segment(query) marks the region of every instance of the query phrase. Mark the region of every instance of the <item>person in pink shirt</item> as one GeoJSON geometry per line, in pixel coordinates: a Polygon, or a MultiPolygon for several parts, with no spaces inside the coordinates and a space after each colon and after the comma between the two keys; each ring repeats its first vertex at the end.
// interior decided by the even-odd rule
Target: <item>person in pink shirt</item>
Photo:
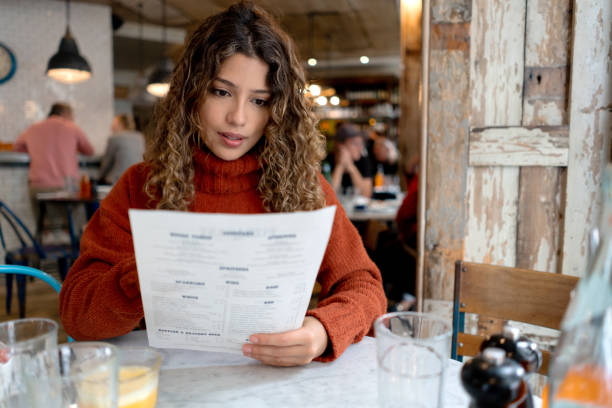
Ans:
{"type": "Polygon", "coordinates": [[[36,218],[38,213],[38,204],[35,198],[37,193],[62,190],[66,187],[67,181],[75,187],[79,178],[78,153],[89,156],[93,155],[94,151],[84,132],[73,122],[73,110],[69,105],[62,103],[54,103],[47,118],[28,127],[16,140],[13,150],[28,153],[30,157],[29,176],[29,186],[33,212],[36,218]]]}

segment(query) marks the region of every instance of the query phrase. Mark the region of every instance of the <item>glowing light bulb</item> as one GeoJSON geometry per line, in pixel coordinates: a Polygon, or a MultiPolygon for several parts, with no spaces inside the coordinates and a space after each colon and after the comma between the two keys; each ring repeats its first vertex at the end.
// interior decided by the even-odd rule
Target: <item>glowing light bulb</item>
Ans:
{"type": "Polygon", "coordinates": [[[318,105],[323,106],[327,104],[327,98],[324,96],[318,96],[315,100],[315,101],[318,105]]]}

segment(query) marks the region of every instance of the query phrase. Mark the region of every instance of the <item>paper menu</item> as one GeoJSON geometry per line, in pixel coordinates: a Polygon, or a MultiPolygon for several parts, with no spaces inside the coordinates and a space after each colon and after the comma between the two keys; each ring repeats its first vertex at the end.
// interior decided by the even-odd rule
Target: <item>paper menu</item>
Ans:
{"type": "Polygon", "coordinates": [[[253,214],[212,214],[154,210],[129,210],[140,287],[146,322],[149,344],[154,347],[187,349],[241,353],[242,346],[251,334],[263,332],[281,332],[301,327],[315,280],[329,239],[336,207],[332,206],[308,212],[253,214]]]}

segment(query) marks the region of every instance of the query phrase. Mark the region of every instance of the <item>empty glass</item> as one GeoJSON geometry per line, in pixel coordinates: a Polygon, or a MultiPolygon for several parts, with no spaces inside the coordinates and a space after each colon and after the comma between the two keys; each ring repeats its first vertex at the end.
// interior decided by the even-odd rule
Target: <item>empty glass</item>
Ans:
{"type": "Polygon", "coordinates": [[[59,345],[59,360],[62,383],[63,407],[96,408],[113,408],[117,406],[118,375],[118,353],[116,347],[110,344],[101,342],[74,342],[65,344],[59,345]]]}
{"type": "Polygon", "coordinates": [[[376,337],[378,372],[378,389],[380,406],[384,408],[397,407],[442,407],[442,390],[444,383],[444,375],[450,354],[451,327],[449,323],[433,315],[413,312],[397,312],[383,315],[376,320],[374,325],[376,337]]]}
{"type": "Polygon", "coordinates": [[[0,323],[0,408],[53,408],[60,407],[61,402],[60,381],[57,351],[57,338],[58,324],[51,320],[40,318],[29,318],[0,323]]]}

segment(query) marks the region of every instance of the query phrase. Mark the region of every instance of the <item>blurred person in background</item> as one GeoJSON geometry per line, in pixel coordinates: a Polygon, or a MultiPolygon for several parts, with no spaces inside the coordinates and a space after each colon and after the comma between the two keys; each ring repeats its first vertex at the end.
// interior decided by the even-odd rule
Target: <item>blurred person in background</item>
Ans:
{"type": "Polygon", "coordinates": [[[79,176],[78,153],[88,156],[94,155],[94,150],[85,134],[74,122],[73,108],[67,104],[58,102],[53,104],[47,118],[28,127],[17,139],[13,147],[14,151],[28,153],[30,157],[29,174],[29,188],[33,214],[37,220],[39,207],[35,195],[40,192],[50,192],[73,188],[78,185],[79,176]]]}
{"type": "Polygon", "coordinates": [[[420,156],[416,153],[403,163],[403,172],[406,179],[407,189],[401,205],[396,215],[395,224],[397,228],[384,231],[378,236],[377,246],[372,257],[380,268],[386,295],[389,300],[389,311],[401,311],[410,309],[414,306],[416,282],[417,233],[418,185],[420,156]]]}
{"type": "Polygon", "coordinates": [[[372,194],[372,172],[365,148],[364,139],[364,134],[357,125],[350,123],[345,123],[340,125],[337,129],[335,137],[335,147],[333,155],[326,160],[330,163],[332,168],[331,183],[335,190],[339,191],[343,194],[348,194],[351,187],[360,195],[369,198],[372,194]]]}
{"type": "Polygon", "coordinates": [[[104,184],[114,184],[125,171],[132,165],[142,161],[145,148],[145,142],[144,137],[141,132],[135,130],[135,126],[134,121],[131,115],[121,114],[114,117],[111,127],[112,134],[108,140],[105,152],[102,158],[99,176],[99,183],[104,184]]]}
{"type": "Polygon", "coordinates": [[[393,142],[383,134],[377,132],[371,142],[371,147],[369,150],[369,155],[371,167],[374,171],[379,171],[380,168],[384,175],[396,175],[398,172],[398,163],[399,155],[398,150],[393,142]]]}

